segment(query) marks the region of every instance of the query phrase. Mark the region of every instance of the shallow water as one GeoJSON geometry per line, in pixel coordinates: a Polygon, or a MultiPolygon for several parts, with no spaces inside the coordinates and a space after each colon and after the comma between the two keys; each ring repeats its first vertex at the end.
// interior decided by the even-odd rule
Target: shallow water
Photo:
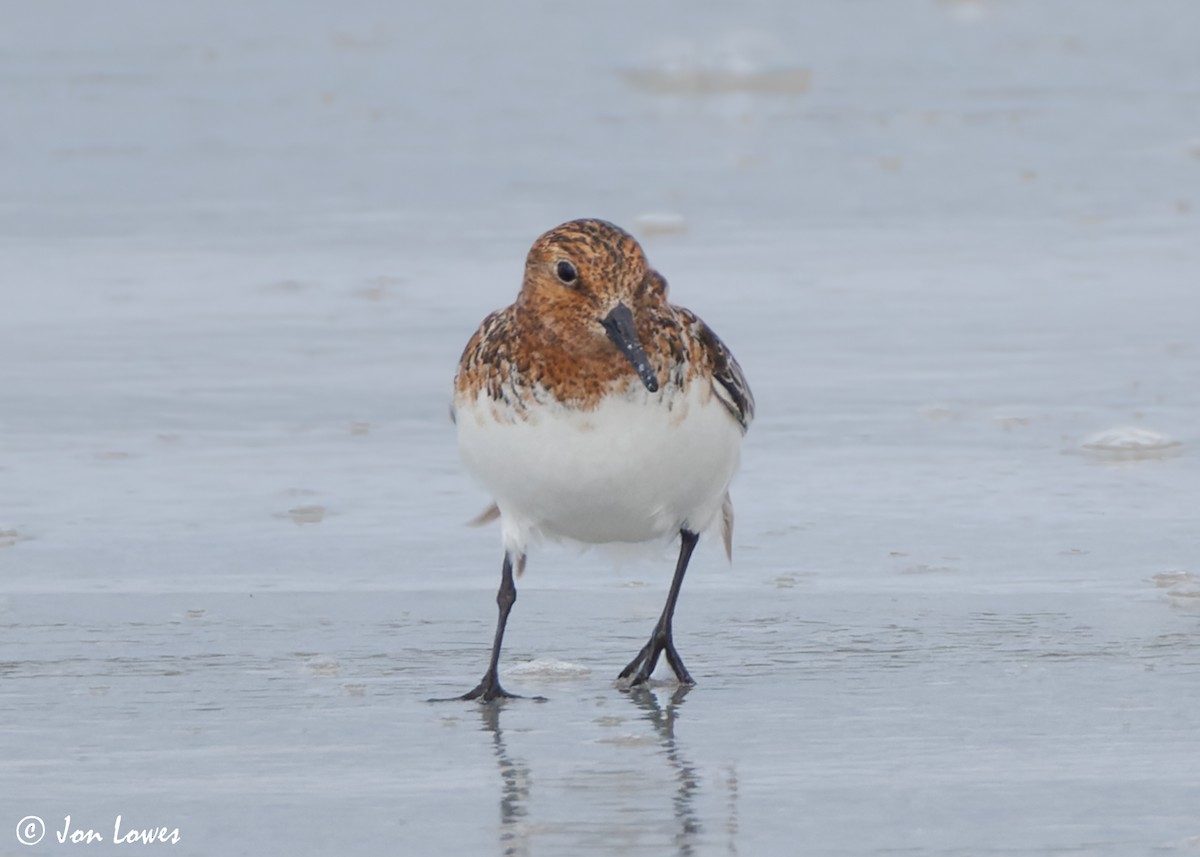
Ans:
{"type": "Polygon", "coordinates": [[[114,826],[179,828],[180,843],[137,847],[174,853],[1085,854],[1193,853],[1200,849],[1200,546],[1198,506],[1200,73],[1194,4],[948,2],[613,6],[602,15],[571,6],[405,10],[366,0],[323,11],[267,0],[166,12],[127,0],[79,10],[71,28],[50,5],[22,6],[0,32],[0,101],[5,107],[0,227],[0,853],[78,853],[54,831],[114,826]],[[425,701],[471,688],[486,664],[500,560],[496,530],[462,527],[488,501],[458,467],[446,409],[451,368],[475,323],[514,296],[526,247],[544,228],[586,214],[635,226],[677,300],[704,315],[740,357],[760,404],[734,492],[739,515],[732,568],[712,542],[699,549],[677,612],[677,642],[699,686],[624,695],[611,682],[644,641],[664,599],[672,559],[614,567],[601,556],[551,548],[531,558],[506,639],[509,689],[550,699],[491,708],[425,701]],[[31,814],[50,830],[29,850],[8,837],[31,814]]]}

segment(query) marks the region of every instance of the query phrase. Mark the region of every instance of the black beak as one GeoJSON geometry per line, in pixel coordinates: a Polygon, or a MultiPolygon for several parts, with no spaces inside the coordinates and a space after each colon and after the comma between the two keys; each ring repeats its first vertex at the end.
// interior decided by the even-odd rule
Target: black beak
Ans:
{"type": "Polygon", "coordinates": [[[648,358],[638,338],[631,310],[623,303],[619,303],[601,322],[611,340],[630,362],[648,391],[653,393],[659,390],[658,380],[649,365],[648,358]]]}

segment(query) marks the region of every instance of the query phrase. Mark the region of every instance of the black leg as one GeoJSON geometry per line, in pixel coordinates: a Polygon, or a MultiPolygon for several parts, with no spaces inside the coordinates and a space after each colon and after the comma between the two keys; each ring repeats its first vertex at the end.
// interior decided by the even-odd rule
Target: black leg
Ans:
{"type": "Polygon", "coordinates": [[[660,654],[665,654],[667,661],[682,686],[695,684],[683,663],[674,645],[672,635],[672,619],[678,597],[690,558],[698,540],[698,534],[681,529],[681,547],[673,579],[665,606],[648,642],[620,674],[618,680],[631,679],[630,686],[638,686],[646,683],[655,669],[660,654]]]}
{"type": "MultiPolygon", "coordinates": [[[[497,595],[499,613],[489,667],[481,681],[475,688],[457,699],[464,701],[477,700],[486,703],[505,698],[521,698],[504,690],[500,684],[498,676],[498,665],[507,619],[517,596],[513,575],[513,564],[511,556],[506,552],[502,569],[502,580],[497,595]]],[[[518,563],[523,562],[523,557],[518,559],[518,563]]]]}

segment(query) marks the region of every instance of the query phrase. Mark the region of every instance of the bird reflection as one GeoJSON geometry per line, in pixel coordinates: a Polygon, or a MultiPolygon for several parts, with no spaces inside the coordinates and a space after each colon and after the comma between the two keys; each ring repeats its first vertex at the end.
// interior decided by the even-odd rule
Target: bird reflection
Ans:
{"type": "Polygon", "coordinates": [[[528,831],[524,821],[527,816],[531,782],[529,768],[522,760],[511,758],[500,725],[501,704],[480,705],[483,729],[492,735],[493,750],[501,776],[502,786],[500,801],[500,839],[501,853],[506,857],[522,857],[529,853],[528,831]]]}
{"type": "Polygon", "coordinates": [[[644,713],[642,717],[653,725],[668,762],[674,771],[678,785],[673,800],[673,807],[677,828],[674,839],[676,847],[676,853],[682,857],[690,857],[694,852],[702,827],[695,808],[695,797],[699,789],[700,781],[695,767],[681,752],[674,733],[677,711],[690,691],[691,686],[683,685],[676,688],[665,708],[660,702],[655,692],[644,686],[635,687],[628,692],[629,697],[644,713]]]}

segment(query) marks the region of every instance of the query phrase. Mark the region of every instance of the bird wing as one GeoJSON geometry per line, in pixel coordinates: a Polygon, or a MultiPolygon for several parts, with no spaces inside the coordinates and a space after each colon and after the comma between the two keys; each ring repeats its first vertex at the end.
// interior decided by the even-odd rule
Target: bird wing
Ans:
{"type": "Polygon", "coordinates": [[[710,367],[713,378],[713,390],[745,432],[754,418],[755,401],[743,371],[730,350],[711,328],[692,312],[681,308],[679,311],[703,354],[703,360],[710,367]]]}

